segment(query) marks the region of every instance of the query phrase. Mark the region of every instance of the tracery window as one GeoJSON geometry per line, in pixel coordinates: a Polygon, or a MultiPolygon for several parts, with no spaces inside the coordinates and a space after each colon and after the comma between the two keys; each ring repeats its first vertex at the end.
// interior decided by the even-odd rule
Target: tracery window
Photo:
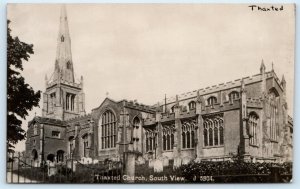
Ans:
{"type": "Polygon", "coordinates": [[[224,128],[223,121],[222,117],[218,116],[214,116],[214,117],[205,118],[203,124],[203,132],[204,146],[217,146],[224,145],[224,128]]]}
{"type": "Polygon", "coordinates": [[[189,110],[193,110],[196,109],[196,102],[195,101],[191,101],[188,106],[189,106],[189,110]]]}
{"type": "Polygon", "coordinates": [[[173,150],[174,144],[174,139],[175,129],[175,125],[173,124],[169,125],[163,125],[163,150],[173,150]]]}
{"type": "Polygon", "coordinates": [[[146,152],[154,151],[156,147],[156,133],[155,129],[146,129],[146,152]]]}
{"type": "Polygon", "coordinates": [[[56,103],[55,104],[56,100],[56,93],[55,92],[50,94],[49,108],[49,112],[53,112],[54,110],[55,105],[56,103]]]}
{"type": "Polygon", "coordinates": [[[270,136],[271,140],[276,141],[277,141],[278,132],[279,132],[277,121],[277,115],[278,111],[277,106],[277,96],[278,96],[277,92],[273,92],[273,91],[269,94],[270,100],[270,110],[269,108],[270,114],[270,136]]]}
{"type": "Polygon", "coordinates": [[[75,94],[67,93],[66,94],[66,99],[65,106],[66,110],[74,111],[75,109],[75,94]]]}
{"type": "Polygon", "coordinates": [[[83,148],[83,157],[87,157],[87,149],[89,145],[88,140],[88,134],[86,134],[82,136],[83,148]]]}
{"type": "Polygon", "coordinates": [[[239,98],[239,93],[236,91],[232,91],[229,95],[229,102],[231,102],[231,103],[235,100],[239,98]]]}
{"type": "Polygon", "coordinates": [[[183,121],[182,126],[182,147],[183,149],[194,148],[195,146],[195,136],[196,120],[186,120],[188,121],[183,121]]]}
{"type": "Polygon", "coordinates": [[[139,148],[141,133],[141,123],[139,118],[137,117],[136,116],[133,120],[132,138],[133,146],[134,150],[138,151],[140,150],[139,148]]]}
{"type": "Polygon", "coordinates": [[[37,135],[38,133],[38,125],[36,124],[34,124],[34,133],[32,134],[37,135]]]}
{"type": "Polygon", "coordinates": [[[105,149],[112,148],[116,147],[116,141],[117,131],[116,118],[113,112],[109,110],[102,114],[101,133],[101,145],[102,149],[105,149]]]}
{"type": "Polygon", "coordinates": [[[249,119],[248,123],[249,127],[250,140],[250,144],[253,145],[257,145],[258,143],[258,123],[259,117],[254,113],[250,113],[249,115],[249,119]]]}
{"type": "Polygon", "coordinates": [[[207,99],[207,104],[210,106],[212,106],[217,103],[217,98],[214,96],[212,96],[207,99]]]}

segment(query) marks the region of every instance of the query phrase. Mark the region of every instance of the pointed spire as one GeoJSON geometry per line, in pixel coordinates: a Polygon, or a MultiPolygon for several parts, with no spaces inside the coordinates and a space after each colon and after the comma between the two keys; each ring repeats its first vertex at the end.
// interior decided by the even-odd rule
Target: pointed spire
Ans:
{"type": "Polygon", "coordinates": [[[262,58],[260,69],[260,73],[262,73],[260,74],[265,73],[266,68],[264,62],[264,60],[262,58]]]}
{"type": "Polygon", "coordinates": [[[59,30],[57,40],[57,49],[56,54],[55,67],[54,80],[59,80],[59,77],[61,77],[61,80],[73,83],[74,81],[73,64],[72,60],[71,45],[71,41],[69,31],[67,14],[65,5],[62,5],[61,8],[60,19],[59,30]]]}
{"type": "Polygon", "coordinates": [[[274,64],[272,60],[272,70],[270,71],[274,72],[274,64]]]}

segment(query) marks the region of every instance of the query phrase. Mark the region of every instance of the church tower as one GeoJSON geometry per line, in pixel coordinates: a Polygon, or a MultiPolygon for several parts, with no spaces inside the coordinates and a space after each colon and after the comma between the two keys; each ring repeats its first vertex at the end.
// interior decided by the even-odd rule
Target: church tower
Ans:
{"type": "Polygon", "coordinates": [[[65,120],[81,115],[85,115],[85,107],[83,87],[83,79],[82,75],[80,81],[76,82],[74,75],[74,70],[72,58],[71,45],[71,40],[69,32],[68,24],[68,20],[66,10],[66,6],[62,5],[61,10],[59,29],[57,40],[57,46],[56,53],[55,66],[54,71],[48,81],[47,75],[45,79],[46,90],[43,94],[43,117],[47,117],[61,120],[65,120]]]}

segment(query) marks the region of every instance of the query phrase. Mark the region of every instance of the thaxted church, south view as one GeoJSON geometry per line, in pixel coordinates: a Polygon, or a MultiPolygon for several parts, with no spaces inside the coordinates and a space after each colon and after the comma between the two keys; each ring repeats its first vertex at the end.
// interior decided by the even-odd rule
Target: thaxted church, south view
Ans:
{"type": "Polygon", "coordinates": [[[286,100],[286,82],[283,76],[280,81],[273,70],[267,71],[263,61],[257,74],[250,77],[245,77],[229,82],[197,90],[166,99],[156,105],[148,106],[132,101],[123,100],[117,101],[107,98],[87,115],[85,111],[85,98],[83,78],[77,83],[74,78],[74,73],[71,49],[71,41],[68,26],[68,20],[64,6],[61,11],[59,32],[57,42],[57,51],[54,72],[50,79],[46,78],[46,89],[43,95],[43,103],[42,116],[36,116],[28,124],[25,157],[38,166],[44,161],[64,162],[71,158],[79,160],[84,157],[93,159],[118,161],[122,159],[123,152],[130,151],[135,152],[137,158],[147,160],[159,158],[176,159],[179,164],[188,162],[192,160],[224,161],[239,157],[246,161],[286,162],[292,160],[292,144],[293,122],[291,117],[287,113],[288,106],[286,100]]]}

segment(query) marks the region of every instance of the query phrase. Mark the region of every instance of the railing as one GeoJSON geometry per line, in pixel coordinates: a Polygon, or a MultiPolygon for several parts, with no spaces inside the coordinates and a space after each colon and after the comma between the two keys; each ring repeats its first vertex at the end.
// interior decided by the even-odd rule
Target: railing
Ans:
{"type": "Polygon", "coordinates": [[[56,163],[54,162],[48,162],[43,165],[38,165],[31,161],[30,160],[30,164],[26,162],[26,159],[19,154],[16,157],[13,153],[8,159],[7,166],[7,183],[118,183],[122,182],[123,165],[121,161],[98,161],[82,162],[77,160],[69,159],[63,162],[56,163]]]}

